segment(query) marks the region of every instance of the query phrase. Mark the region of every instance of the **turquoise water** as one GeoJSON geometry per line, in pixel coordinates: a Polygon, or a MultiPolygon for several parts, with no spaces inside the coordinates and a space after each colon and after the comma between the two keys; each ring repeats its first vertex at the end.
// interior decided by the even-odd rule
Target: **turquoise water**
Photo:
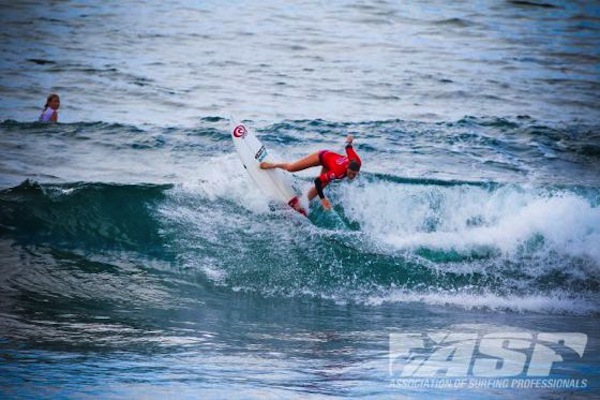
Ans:
{"type": "MultiPolygon", "coordinates": [[[[583,4],[517,2],[458,4],[423,2],[407,5],[392,2],[283,5],[249,2],[195,4],[181,1],[159,5],[131,2],[98,5],[74,2],[4,5],[0,132],[0,389],[5,398],[399,398],[588,398],[599,393],[600,139],[598,133],[598,7],[583,4]],[[577,388],[476,388],[403,387],[397,383],[399,361],[390,360],[393,334],[437,335],[441,332],[516,335],[579,333],[588,338],[581,356],[569,341],[549,346],[557,357],[547,378],[576,380],[577,388]],[[289,210],[276,208],[258,191],[242,167],[230,139],[229,114],[242,119],[281,160],[291,160],[320,149],[342,150],[345,134],[352,133],[364,166],[358,181],[333,183],[326,190],[336,212],[326,213],[313,203],[309,222],[289,210]],[[49,125],[34,122],[48,91],[61,94],[60,124],[49,125]]],[[[473,356],[456,353],[438,365],[472,365],[489,358],[480,343],[473,356]]],[[[497,372],[526,356],[528,367],[536,365],[529,346],[498,360],[497,372]]],[[[317,171],[295,173],[295,187],[306,192],[317,171]]],[[[524,369],[509,379],[531,379],[524,369]]],[[[471,369],[461,377],[478,378],[471,369]]]]}

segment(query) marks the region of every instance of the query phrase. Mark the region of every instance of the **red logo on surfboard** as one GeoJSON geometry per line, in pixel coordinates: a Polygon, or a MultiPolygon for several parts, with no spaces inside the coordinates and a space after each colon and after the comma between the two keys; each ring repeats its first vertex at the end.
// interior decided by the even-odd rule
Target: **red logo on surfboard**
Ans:
{"type": "Polygon", "coordinates": [[[244,137],[245,136],[247,132],[246,128],[242,125],[239,125],[235,127],[233,131],[233,135],[238,138],[244,137]]]}

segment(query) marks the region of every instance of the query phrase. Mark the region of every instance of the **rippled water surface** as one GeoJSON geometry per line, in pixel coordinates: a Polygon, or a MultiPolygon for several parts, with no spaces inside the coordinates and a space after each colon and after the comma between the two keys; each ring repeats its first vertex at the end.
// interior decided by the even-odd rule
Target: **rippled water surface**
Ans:
{"type": "MultiPolygon", "coordinates": [[[[1,4],[0,106],[0,393],[7,398],[359,398],[591,398],[599,392],[600,234],[599,34],[600,7],[593,2],[523,1],[419,2],[189,2],[183,0],[168,2],[22,2],[1,4]],[[332,214],[311,203],[309,221],[274,206],[256,187],[242,167],[230,139],[230,115],[242,120],[281,160],[292,160],[323,148],[341,152],[345,135],[351,132],[364,166],[358,181],[333,183],[326,191],[335,208],[332,214]],[[546,379],[566,379],[572,386],[521,389],[484,386],[467,388],[407,387],[393,353],[395,334],[439,338],[443,332],[462,335],[452,356],[433,361],[439,382],[464,365],[473,366],[457,378],[478,378],[476,365],[487,362],[485,335],[511,339],[498,345],[494,373],[516,382],[545,360],[532,356],[538,339],[554,362],[546,379]],[[58,125],[35,123],[49,92],[61,95],[58,125]],[[475,353],[464,353],[471,334],[480,335],[475,353]],[[541,339],[567,333],[560,344],[541,339]],[[581,353],[571,340],[586,337],[581,353]],[[523,358],[525,369],[506,375],[523,358]]],[[[297,191],[308,191],[317,170],[306,170],[292,176],[297,191]]],[[[428,349],[449,349],[444,341],[428,349]]]]}

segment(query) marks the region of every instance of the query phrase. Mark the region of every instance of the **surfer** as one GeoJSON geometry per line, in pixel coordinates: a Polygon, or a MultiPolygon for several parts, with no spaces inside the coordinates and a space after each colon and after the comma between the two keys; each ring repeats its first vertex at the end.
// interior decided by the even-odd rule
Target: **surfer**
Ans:
{"type": "Polygon", "coordinates": [[[260,163],[260,169],[266,169],[279,168],[291,172],[297,172],[311,167],[322,166],[321,173],[314,181],[314,186],[309,190],[308,195],[309,201],[318,195],[325,210],[331,210],[331,204],[324,195],[323,190],[332,180],[342,179],[346,177],[352,181],[358,175],[362,162],[352,147],[353,137],[349,134],[346,139],[346,156],[334,152],[329,150],[322,150],[311,154],[297,161],[289,163],[274,163],[264,162],[260,163]]]}

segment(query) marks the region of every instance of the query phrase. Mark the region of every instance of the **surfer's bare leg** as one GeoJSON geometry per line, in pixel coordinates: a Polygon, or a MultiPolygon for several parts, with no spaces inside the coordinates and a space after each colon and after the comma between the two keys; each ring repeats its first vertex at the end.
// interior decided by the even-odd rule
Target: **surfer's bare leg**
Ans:
{"type": "Polygon", "coordinates": [[[260,169],[267,169],[278,168],[287,170],[289,172],[295,172],[320,165],[319,152],[315,152],[295,162],[289,163],[278,163],[260,162],[260,169]]]}

